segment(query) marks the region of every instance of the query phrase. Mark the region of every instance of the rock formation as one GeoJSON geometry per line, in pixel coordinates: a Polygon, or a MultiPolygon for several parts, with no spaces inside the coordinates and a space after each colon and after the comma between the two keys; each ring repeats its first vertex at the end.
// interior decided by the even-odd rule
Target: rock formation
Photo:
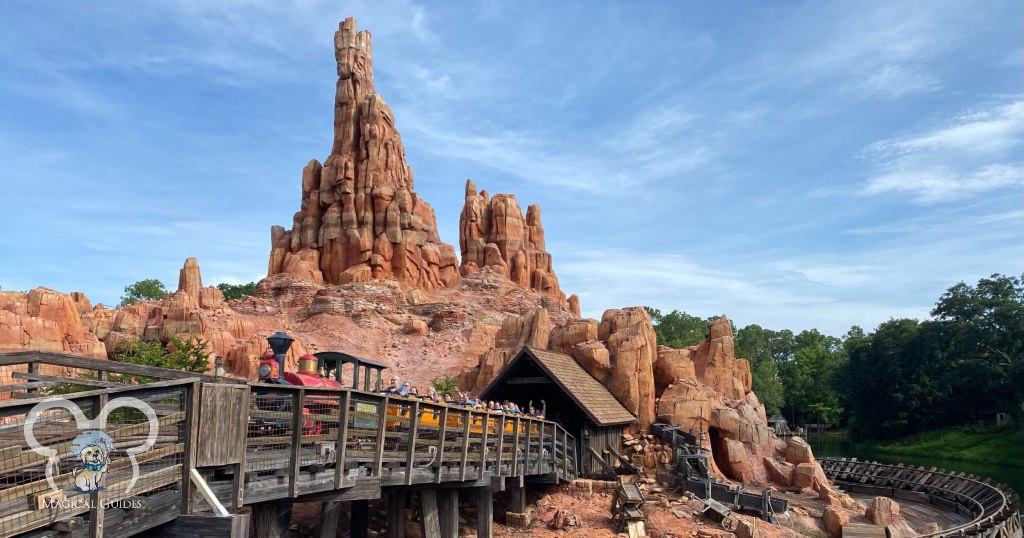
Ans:
{"type": "MultiPolygon", "coordinates": [[[[88,320],[83,319],[83,314],[92,311],[92,306],[83,292],[64,294],[51,289],[39,287],[26,293],[10,291],[0,292],[0,352],[36,350],[82,355],[97,358],[106,358],[106,348],[94,332],[87,329],[88,320]]],[[[106,311],[100,304],[99,309],[106,311]]]]}
{"type": "Polygon", "coordinates": [[[275,226],[271,230],[272,245],[267,276],[283,274],[319,283],[346,284],[394,277],[402,284],[428,289],[451,287],[458,283],[459,276],[454,248],[440,241],[433,209],[413,191],[413,172],[406,162],[404,148],[391,110],[374,88],[370,32],[357,32],[354,18],[347,18],[334,36],[338,78],[335,106],[334,139],[330,156],[322,164],[313,159],[303,170],[301,207],[294,217],[291,231],[275,226]]]}
{"type": "Polygon", "coordinates": [[[562,308],[572,310],[578,317],[579,313],[578,297],[573,301],[573,309],[560,288],[552,266],[552,256],[546,251],[544,230],[541,220],[541,210],[539,205],[531,205],[524,216],[513,194],[498,194],[489,200],[487,190],[477,193],[476,184],[467,179],[464,206],[459,222],[461,259],[460,273],[464,275],[471,274],[482,269],[487,269],[508,278],[520,286],[537,290],[556,300],[562,308]]]}

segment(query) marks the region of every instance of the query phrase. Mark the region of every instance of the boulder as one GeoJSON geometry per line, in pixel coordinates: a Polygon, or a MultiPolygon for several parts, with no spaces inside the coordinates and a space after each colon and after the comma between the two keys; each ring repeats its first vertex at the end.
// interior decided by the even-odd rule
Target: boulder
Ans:
{"type": "Polygon", "coordinates": [[[826,529],[832,538],[842,538],[842,527],[850,522],[850,512],[841,508],[837,508],[832,506],[827,506],[824,510],[822,518],[826,529]]]}
{"type": "Polygon", "coordinates": [[[811,447],[804,439],[794,436],[788,440],[786,448],[786,461],[791,464],[796,465],[803,463],[815,463],[811,447]]]}

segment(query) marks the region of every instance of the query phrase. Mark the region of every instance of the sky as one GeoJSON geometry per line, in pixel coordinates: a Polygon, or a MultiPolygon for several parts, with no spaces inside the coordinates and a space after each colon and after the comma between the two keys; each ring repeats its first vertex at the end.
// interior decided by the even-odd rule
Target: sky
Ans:
{"type": "Polygon", "coordinates": [[[157,277],[173,290],[185,257],[198,257],[205,284],[249,282],[265,277],[272,224],[289,226],[300,201],[302,167],[330,154],[336,77],[332,34],[348,15],[372,33],[376,89],[392,108],[415,176],[415,191],[436,210],[441,239],[456,246],[466,178],[492,193],[515,193],[521,206],[541,204],[549,251],[563,290],[580,295],[583,316],[599,318],[604,309],[643,305],[705,317],[726,313],[737,325],[843,334],[854,324],[870,330],[890,318],[925,318],[943,292],[957,282],[1024,273],[1024,4],[1018,1],[764,2],[462,2],[266,0],[70,1],[6,0],[0,7],[0,190],[4,195],[0,256],[0,289],[84,291],[94,303],[117,304],[126,284],[157,277]]]}

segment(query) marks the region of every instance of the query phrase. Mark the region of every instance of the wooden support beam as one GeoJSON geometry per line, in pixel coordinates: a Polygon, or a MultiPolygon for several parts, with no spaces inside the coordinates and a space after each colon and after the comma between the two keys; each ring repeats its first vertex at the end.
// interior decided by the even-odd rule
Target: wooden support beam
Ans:
{"type": "Polygon", "coordinates": [[[493,493],[489,487],[476,488],[475,494],[477,505],[477,534],[478,538],[493,538],[493,493]]]}
{"type": "Polygon", "coordinates": [[[105,388],[116,387],[123,387],[129,385],[126,383],[118,383],[95,379],[59,376],[45,375],[33,373],[17,372],[12,372],[11,377],[18,379],[25,379],[31,381],[57,383],[64,383],[105,388]]]}
{"type": "Polygon", "coordinates": [[[336,447],[335,478],[335,489],[341,489],[344,474],[347,449],[348,428],[349,424],[348,415],[351,403],[351,391],[346,390],[341,397],[339,412],[339,420],[338,435],[336,447]]]}
{"type": "Polygon", "coordinates": [[[257,538],[287,538],[291,512],[289,503],[271,502],[265,502],[252,505],[252,516],[257,538]]]}
{"type": "Polygon", "coordinates": [[[340,501],[328,501],[321,504],[321,519],[320,538],[336,538],[340,519],[340,501]]]}
{"type": "Polygon", "coordinates": [[[444,452],[445,444],[445,439],[447,431],[448,408],[447,406],[442,408],[439,423],[439,435],[437,443],[437,457],[434,466],[436,470],[435,483],[440,483],[443,469],[444,452]]]}
{"type": "Polygon", "coordinates": [[[369,516],[368,500],[355,500],[350,502],[350,531],[349,536],[352,538],[367,538],[368,534],[369,516]]]}
{"type": "Polygon", "coordinates": [[[301,465],[301,442],[304,425],[303,411],[305,400],[305,389],[299,389],[290,402],[292,406],[292,435],[289,465],[289,497],[293,498],[298,496],[298,481],[301,465]]]}
{"type": "Polygon", "coordinates": [[[513,436],[514,441],[512,455],[512,476],[517,476],[519,473],[519,460],[518,453],[520,445],[520,434],[521,420],[518,416],[514,419],[513,436]]]}
{"type": "Polygon", "coordinates": [[[482,423],[482,432],[480,450],[480,454],[479,471],[478,476],[482,477],[486,470],[487,454],[488,450],[487,446],[490,423],[491,418],[486,411],[480,415],[482,423]]]}
{"type": "Polygon", "coordinates": [[[403,490],[399,488],[392,488],[388,493],[388,509],[387,518],[388,534],[390,538],[405,538],[405,527],[406,523],[405,512],[407,493],[403,490]]]}
{"type": "Polygon", "coordinates": [[[390,399],[385,396],[379,403],[380,407],[378,410],[378,420],[376,453],[374,465],[374,476],[379,477],[381,474],[386,431],[387,409],[390,399]]]}
{"type": "Polygon", "coordinates": [[[498,426],[497,431],[498,439],[496,447],[497,453],[494,475],[498,476],[502,476],[502,456],[504,448],[504,438],[506,419],[505,415],[503,414],[498,416],[498,426]]]}
{"type": "Polygon", "coordinates": [[[459,489],[455,488],[446,488],[438,491],[439,522],[440,530],[440,534],[442,538],[458,538],[459,522],[459,499],[458,495],[459,489]]]}
{"type": "MultiPolygon", "coordinates": [[[[89,496],[90,500],[89,519],[89,538],[102,538],[104,535],[104,527],[105,511],[104,502],[107,496],[103,491],[91,493],[89,496]]],[[[90,419],[96,419],[108,402],[109,398],[107,394],[98,394],[95,399],[90,419]]]]}
{"type": "Polygon", "coordinates": [[[526,489],[524,484],[520,481],[516,480],[514,485],[508,488],[510,495],[510,506],[509,511],[515,513],[525,513],[526,509],[526,489]]]}
{"type": "Polygon", "coordinates": [[[421,509],[423,516],[423,538],[441,538],[439,515],[437,497],[437,490],[433,489],[424,489],[420,491],[421,509]]]}
{"type": "Polygon", "coordinates": [[[216,516],[225,517],[231,515],[219,500],[206,482],[196,468],[189,469],[189,477],[191,481],[207,503],[212,509],[216,516]]]}
{"type": "Polygon", "coordinates": [[[416,399],[411,407],[410,412],[410,430],[408,440],[407,456],[405,474],[405,482],[407,486],[412,484],[413,471],[415,452],[419,422],[420,401],[416,399]]]}
{"type": "Polygon", "coordinates": [[[463,438],[460,468],[460,480],[465,482],[467,473],[467,465],[471,430],[472,412],[467,410],[464,416],[463,438]]]}

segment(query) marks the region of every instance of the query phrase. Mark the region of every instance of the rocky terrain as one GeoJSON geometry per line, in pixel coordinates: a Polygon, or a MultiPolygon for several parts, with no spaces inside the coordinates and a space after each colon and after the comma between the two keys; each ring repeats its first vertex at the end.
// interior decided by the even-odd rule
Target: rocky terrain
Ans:
{"type": "MultiPolygon", "coordinates": [[[[639,418],[631,434],[643,434],[651,422],[662,421],[706,431],[703,442],[713,455],[712,470],[720,476],[752,485],[804,491],[835,511],[834,517],[863,514],[830,488],[808,445],[797,438],[783,443],[768,430],[764,408],[752,390],[749,363],[735,354],[729,319],[718,319],[700,344],[683,350],[658,346],[650,317],[641,306],[607,310],[599,320],[579,318],[579,299],[562,292],[546,245],[540,206],[530,205],[524,215],[514,195],[481,192],[468,180],[459,227],[460,260],[453,246],[440,240],[433,208],[416,194],[395,118],[373,86],[371,38],[350,19],[343,22],[335,38],[338,80],[332,152],[323,163],[312,160],[301,173],[301,205],[289,230],[273,227],[268,272],[252,297],[226,302],[217,288],[203,286],[198,260],[185,259],[176,291],[163,299],[114,308],[91,304],[84,292],[63,293],[41,287],[27,292],[0,292],[0,352],[38,349],[106,359],[119,342],[135,339],[158,340],[197,335],[210,344],[211,360],[221,355],[229,375],[254,379],[257,361],[267,350],[266,336],[281,329],[296,339],[287,357],[292,369],[302,353],[337,350],[390,363],[392,374],[421,386],[442,374],[458,375],[461,387],[476,392],[486,385],[522,345],[570,354],[639,418]]],[[[642,447],[630,456],[654,473],[667,462],[658,447],[642,447]]],[[[666,522],[651,525],[668,527],[683,516],[665,515],[666,522]]],[[[665,505],[667,515],[678,498],[665,505]]],[[[681,535],[663,529],[659,535],[681,535]]]]}

